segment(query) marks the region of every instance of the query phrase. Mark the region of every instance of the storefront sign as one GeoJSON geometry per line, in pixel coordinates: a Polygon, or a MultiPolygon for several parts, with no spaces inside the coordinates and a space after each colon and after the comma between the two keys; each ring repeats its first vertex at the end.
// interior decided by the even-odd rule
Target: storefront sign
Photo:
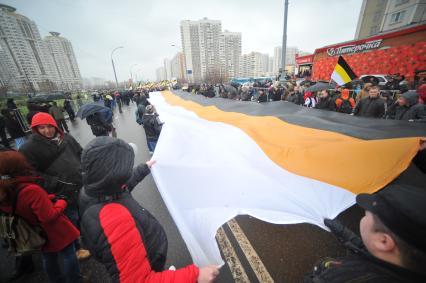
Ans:
{"type": "Polygon", "coordinates": [[[313,59],[314,55],[305,55],[307,56],[303,56],[297,57],[296,55],[295,61],[296,59],[296,64],[298,65],[307,64],[311,64],[313,63],[313,59]]]}
{"type": "Polygon", "coordinates": [[[335,56],[347,54],[356,53],[365,51],[373,49],[379,48],[383,40],[379,39],[380,40],[369,41],[361,44],[355,45],[350,45],[342,46],[335,48],[328,48],[326,53],[330,56],[335,56]]]}

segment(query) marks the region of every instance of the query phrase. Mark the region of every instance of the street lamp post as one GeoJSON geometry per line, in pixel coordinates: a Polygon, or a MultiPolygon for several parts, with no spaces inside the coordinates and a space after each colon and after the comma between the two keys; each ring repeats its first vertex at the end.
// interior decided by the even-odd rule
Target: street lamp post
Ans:
{"type": "Polygon", "coordinates": [[[114,63],[113,58],[113,53],[118,49],[124,48],[123,46],[119,46],[112,50],[111,55],[111,60],[114,73],[116,84],[117,90],[118,88],[118,82],[116,72],[114,63]]]}
{"type": "Polygon", "coordinates": [[[285,80],[285,74],[286,55],[286,51],[287,31],[287,27],[288,7],[288,0],[285,0],[284,11],[284,21],[283,34],[282,45],[281,64],[282,68],[280,80],[283,81],[285,80]]]}

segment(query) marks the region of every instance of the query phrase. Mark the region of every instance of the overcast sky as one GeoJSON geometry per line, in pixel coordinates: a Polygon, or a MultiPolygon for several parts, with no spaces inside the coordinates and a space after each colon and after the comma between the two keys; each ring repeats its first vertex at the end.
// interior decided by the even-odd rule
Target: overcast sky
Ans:
{"type": "MultiPolygon", "coordinates": [[[[242,46],[243,54],[256,51],[273,55],[273,48],[282,44],[284,0],[158,0],[154,1],[140,0],[0,0],[0,2],[17,8],[17,12],[35,21],[42,36],[47,35],[49,31],[57,31],[72,42],[82,76],[87,77],[99,77],[109,80],[114,78],[110,58],[111,51],[118,46],[125,46],[114,53],[118,80],[124,80],[130,78],[130,66],[137,63],[131,70],[138,73],[138,78],[155,79],[155,69],[161,66],[164,58],[170,58],[179,50],[171,44],[180,45],[180,20],[197,20],[204,17],[222,21],[222,29],[242,33],[242,46]]],[[[304,51],[311,52],[320,47],[353,39],[361,6],[362,0],[292,0],[289,5],[287,46],[295,46],[304,51]]]]}

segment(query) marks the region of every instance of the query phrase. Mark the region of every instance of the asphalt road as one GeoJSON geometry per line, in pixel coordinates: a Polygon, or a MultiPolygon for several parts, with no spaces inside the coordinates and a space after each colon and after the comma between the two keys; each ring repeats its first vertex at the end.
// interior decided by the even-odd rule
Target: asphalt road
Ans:
{"type": "MultiPolygon", "coordinates": [[[[243,215],[224,225],[218,234],[217,238],[221,247],[225,247],[221,243],[227,243],[228,247],[221,250],[223,257],[226,261],[216,282],[301,282],[305,273],[311,270],[314,263],[324,256],[340,256],[345,254],[344,250],[331,234],[313,225],[308,224],[276,225],[264,222],[249,216],[243,215]],[[234,254],[230,253],[232,249],[234,254]]],[[[137,187],[133,192],[134,198],[153,214],[163,226],[167,234],[169,243],[168,257],[166,267],[173,265],[178,269],[192,263],[189,253],[163,201],[151,176],[147,176],[137,187]]],[[[150,157],[146,144],[143,128],[136,123],[134,115],[135,105],[128,107],[123,107],[123,114],[115,113],[115,120],[118,136],[126,141],[136,143],[139,149],[135,160],[135,164],[147,161],[150,157]]],[[[103,266],[92,259],[80,263],[87,282],[110,282],[103,266]]],[[[73,123],[68,122],[71,133],[83,147],[94,137],[85,121],[77,120],[73,123]]],[[[14,269],[14,259],[8,256],[4,250],[0,249],[0,282],[7,282],[14,269]]],[[[359,220],[363,213],[358,207],[352,207],[338,217],[347,225],[357,232],[359,220]]],[[[36,271],[16,282],[47,282],[47,278],[42,270],[40,256],[34,256],[33,260],[36,264],[36,271]]]]}

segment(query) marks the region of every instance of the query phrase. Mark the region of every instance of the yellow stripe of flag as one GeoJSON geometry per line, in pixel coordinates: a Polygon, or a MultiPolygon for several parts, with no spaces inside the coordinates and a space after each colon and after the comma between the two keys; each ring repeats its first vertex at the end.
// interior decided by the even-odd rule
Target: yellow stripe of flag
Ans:
{"type": "Polygon", "coordinates": [[[352,80],[343,67],[338,64],[337,64],[335,68],[336,73],[337,72],[344,82],[344,83],[348,83],[348,82],[352,81],[352,80]]]}

